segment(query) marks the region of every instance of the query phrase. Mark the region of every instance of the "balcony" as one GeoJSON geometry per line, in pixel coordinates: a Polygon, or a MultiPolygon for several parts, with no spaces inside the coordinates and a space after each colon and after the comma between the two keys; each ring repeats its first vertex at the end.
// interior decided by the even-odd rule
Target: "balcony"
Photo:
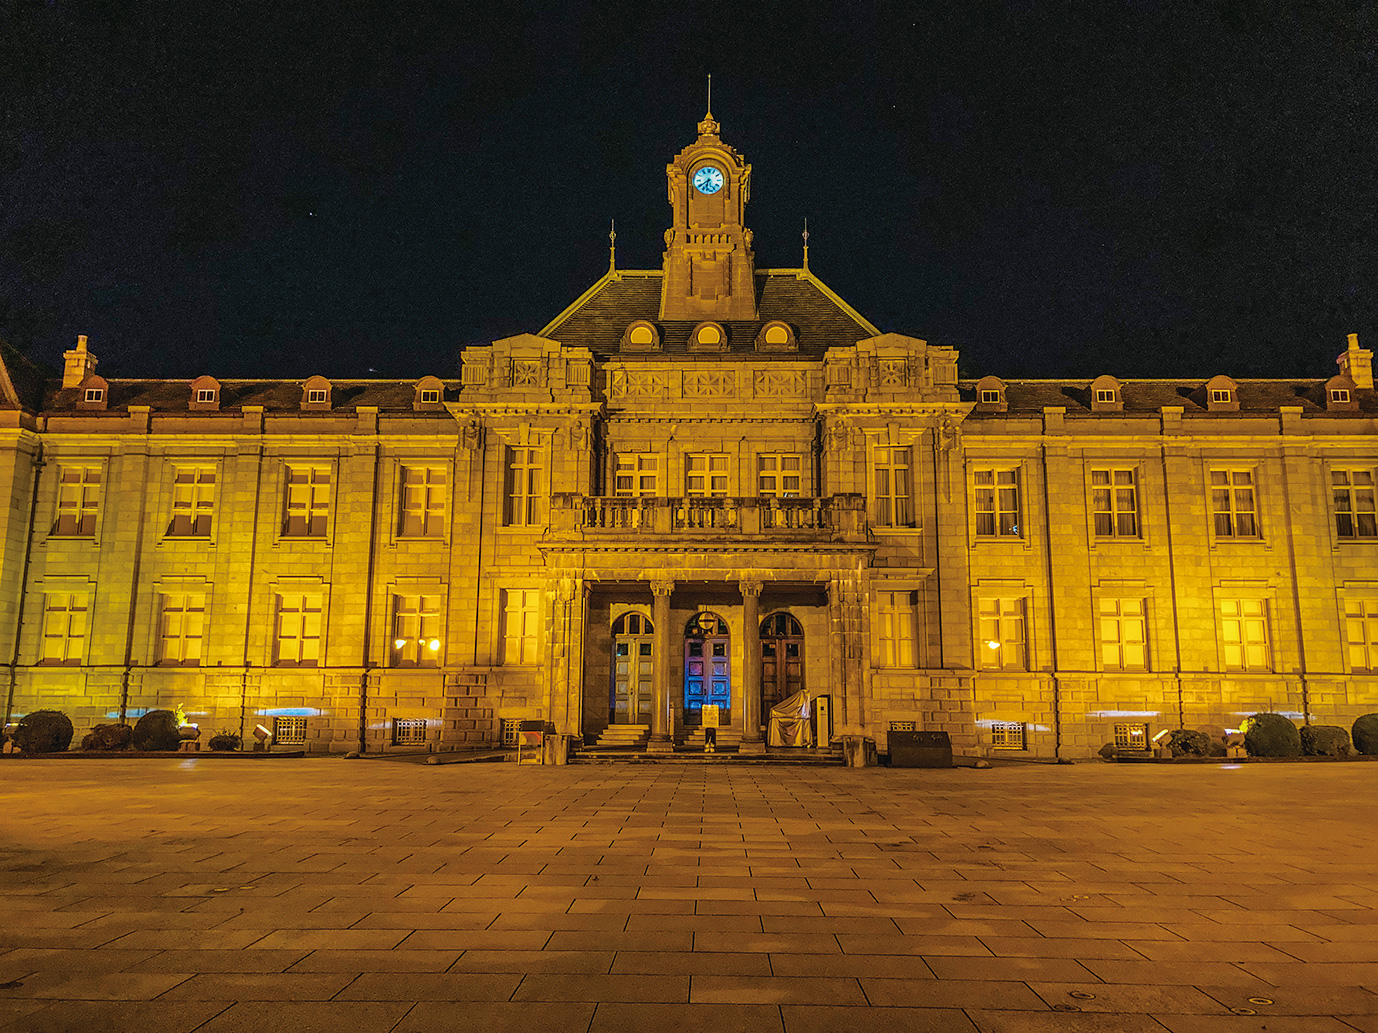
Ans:
{"type": "Polygon", "coordinates": [[[806,540],[865,541],[868,532],[864,495],[842,494],[821,498],[780,499],[765,497],[729,498],[631,498],[557,494],[552,496],[551,531],[556,536],[595,537],[605,533],[625,534],[629,531],[658,536],[767,537],[806,540]]]}

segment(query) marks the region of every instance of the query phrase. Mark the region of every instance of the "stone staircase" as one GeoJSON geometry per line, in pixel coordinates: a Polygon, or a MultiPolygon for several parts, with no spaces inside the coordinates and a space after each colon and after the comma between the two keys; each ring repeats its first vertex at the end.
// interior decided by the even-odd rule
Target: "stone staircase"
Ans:
{"type": "Polygon", "coordinates": [[[600,750],[625,748],[644,749],[649,736],[649,725],[641,724],[611,724],[603,731],[594,748],[600,750]]]}
{"type": "MultiPolygon", "coordinates": [[[[742,736],[742,729],[735,727],[720,727],[717,731],[717,738],[716,749],[720,751],[730,751],[734,752],[738,749],[742,736]]],[[[678,747],[696,752],[703,752],[705,741],[705,730],[700,726],[696,726],[687,732],[678,747]]]]}

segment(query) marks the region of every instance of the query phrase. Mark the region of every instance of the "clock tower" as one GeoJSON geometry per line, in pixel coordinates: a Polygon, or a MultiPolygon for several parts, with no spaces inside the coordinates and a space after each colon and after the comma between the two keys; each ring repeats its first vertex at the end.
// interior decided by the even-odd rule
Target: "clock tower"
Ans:
{"type": "Polygon", "coordinates": [[[744,228],[744,209],[749,198],[751,166],[719,138],[720,127],[710,110],[698,125],[698,140],[681,151],[667,168],[668,190],[674,225],[665,233],[664,272],[660,310],[660,320],[753,320],[757,319],[751,230],[744,228]]]}

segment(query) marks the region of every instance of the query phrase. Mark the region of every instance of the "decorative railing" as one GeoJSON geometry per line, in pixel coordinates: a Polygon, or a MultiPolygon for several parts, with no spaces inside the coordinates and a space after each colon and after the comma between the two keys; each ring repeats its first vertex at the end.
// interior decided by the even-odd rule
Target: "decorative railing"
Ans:
{"type": "Polygon", "coordinates": [[[608,531],[671,534],[776,535],[794,536],[864,537],[867,529],[864,496],[852,494],[836,495],[824,498],[630,498],[558,494],[552,497],[552,531],[556,533],[594,533],[608,531]]]}

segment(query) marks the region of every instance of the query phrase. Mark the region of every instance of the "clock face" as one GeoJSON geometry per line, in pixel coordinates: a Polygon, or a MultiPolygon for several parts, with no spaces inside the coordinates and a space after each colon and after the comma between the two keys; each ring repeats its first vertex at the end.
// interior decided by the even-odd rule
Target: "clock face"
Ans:
{"type": "Polygon", "coordinates": [[[692,182],[695,188],[703,194],[714,194],[723,186],[724,178],[720,170],[710,165],[702,167],[694,174],[692,182]]]}

